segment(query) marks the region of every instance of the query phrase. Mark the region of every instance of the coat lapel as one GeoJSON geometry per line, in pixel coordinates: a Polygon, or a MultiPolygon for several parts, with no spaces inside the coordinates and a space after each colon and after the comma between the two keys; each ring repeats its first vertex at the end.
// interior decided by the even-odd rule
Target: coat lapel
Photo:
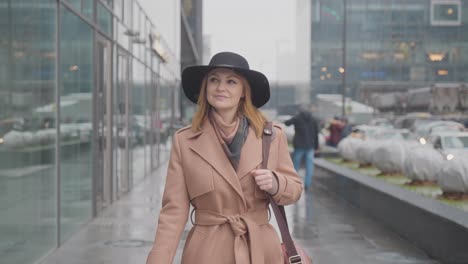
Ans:
{"type": "Polygon", "coordinates": [[[241,179],[247,175],[252,170],[256,168],[261,164],[262,160],[262,139],[256,137],[254,129],[251,127],[249,127],[249,132],[246,140],[242,148],[241,153],[239,165],[237,172],[239,179],[241,179]]]}
{"type": "Polygon", "coordinates": [[[222,148],[221,144],[217,142],[218,140],[214,130],[209,121],[205,120],[202,132],[198,137],[194,138],[193,143],[190,148],[214,168],[232,187],[239,195],[244,202],[244,198],[238,177],[227,156],[222,148]]]}

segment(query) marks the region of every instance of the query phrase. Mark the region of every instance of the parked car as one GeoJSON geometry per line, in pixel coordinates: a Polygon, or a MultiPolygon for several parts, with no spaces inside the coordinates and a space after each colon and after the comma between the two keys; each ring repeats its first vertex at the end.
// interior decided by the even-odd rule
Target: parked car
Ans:
{"type": "Polygon", "coordinates": [[[384,128],[375,132],[372,137],[377,140],[406,140],[410,138],[410,131],[407,129],[384,128]]]}
{"type": "Polygon", "coordinates": [[[468,132],[441,132],[430,135],[429,140],[430,144],[443,155],[443,157],[449,160],[453,159],[457,155],[468,155],[468,132]]]}
{"type": "Polygon", "coordinates": [[[393,128],[393,124],[388,119],[384,118],[377,118],[370,120],[369,125],[371,126],[375,126],[384,127],[393,128]]]}
{"type": "Polygon", "coordinates": [[[364,140],[373,139],[375,138],[375,135],[382,131],[385,128],[383,127],[378,126],[362,125],[358,125],[353,127],[351,135],[353,137],[360,138],[364,140]]]}
{"type": "Polygon", "coordinates": [[[415,130],[415,135],[418,140],[421,144],[426,144],[429,136],[432,134],[436,133],[449,132],[460,132],[464,131],[465,128],[463,124],[457,122],[451,121],[445,121],[439,120],[441,121],[435,121],[424,124],[418,127],[416,131],[415,130]]]}
{"type": "Polygon", "coordinates": [[[411,132],[416,132],[417,128],[421,126],[437,120],[439,120],[431,115],[431,114],[423,112],[417,113],[411,113],[404,116],[401,116],[395,119],[395,127],[398,128],[405,128],[411,130],[411,132]]]}

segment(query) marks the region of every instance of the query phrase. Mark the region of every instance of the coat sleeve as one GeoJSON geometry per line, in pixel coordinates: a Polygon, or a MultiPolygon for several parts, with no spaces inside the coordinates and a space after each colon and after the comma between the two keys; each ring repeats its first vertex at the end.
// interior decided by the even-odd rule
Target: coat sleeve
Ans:
{"type": "Polygon", "coordinates": [[[169,164],[164,192],[162,200],[162,206],[159,217],[155,240],[151,251],[148,256],[146,264],[172,264],[181,235],[187,222],[190,205],[181,160],[181,156],[179,142],[176,134],[174,138],[170,156],[169,164]]]}
{"type": "Polygon", "coordinates": [[[286,136],[281,129],[277,129],[277,137],[279,141],[278,148],[278,160],[276,169],[272,171],[276,176],[278,180],[278,192],[272,198],[280,205],[284,205],[291,204],[297,201],[300,197],[302,193],[303,188],[303,184],[301,179],[298,175],[293,165],[290,155],[286,136]]]}
{"type": "Polygon", "coordinates": [[[295,123],[296,122],[296,118],[295,116],[285,121],[284,124],[287,126],[289,126],[295,123]]]}

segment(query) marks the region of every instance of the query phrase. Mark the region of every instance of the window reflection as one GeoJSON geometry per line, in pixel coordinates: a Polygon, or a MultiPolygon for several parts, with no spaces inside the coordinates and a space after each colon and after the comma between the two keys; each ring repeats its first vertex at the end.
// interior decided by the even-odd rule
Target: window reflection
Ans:
{"type": "Polygon", "coordinates": [[[56,123],[54,110],[56,109],[55,62],[57,51],[55,44],[56,16],[56,1],[49,0],[39,1],[28,0],[20,1],[2,1],[0,8],[0,30],[1,34],[0,47],[0,215],[0,263],[33,263],[56,246],[56,192],[55,161],[56,123]]]}
{"type": "Polygon", "coordinates": [[[342,67],[343,43],[346,42],[347,64],[346,79],[350,92],[349,96],[358,97],[360,88],[365,86],[365,82],[378,82],[385,84],[392,82],[399,82],[409,88],[416,87],[418,83],[445,82],[467,82],[466,72],[468,68],[468,37],[466,33],[466,25],[461,23],[461,19],[468,9],[468,3],[456,0],[444,1],[435,0],[427,1],[423,0],[407,1],[373,1],[359,0],[347,1],[347,10],[346,39],[343,41],[343,0],[314,0],[312,7],[316,10],[312,14],[312,80],[317,93],[341,93],[342,89],[341,76],[334,70],[342,67]],[[331,74],[332,78],[327,78],[327,74],[331,74]],[[328,71],[322,72],[323,67],[328,71]]]}
{"type": "Polygon", "coordinates": [[[62,8],[62,28],[60,41],[61,55],[60,65],[62,74],[61,80],[60,117],[61,159],[60,163],[61,179],[61,219],[62,241],[69,237],[82,224],[91,217],[91,184],[93,163],[92,154],[92,113],[93,69],[93,32],[89,25],[65,8],[62,8]]]}

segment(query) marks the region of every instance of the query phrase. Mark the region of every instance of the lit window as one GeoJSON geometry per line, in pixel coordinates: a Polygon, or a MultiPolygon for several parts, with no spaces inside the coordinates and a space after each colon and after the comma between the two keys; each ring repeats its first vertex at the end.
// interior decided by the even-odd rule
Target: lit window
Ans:
{"type": "Polygon", "coordinates": [[[431,0],[431,25],[436,26],[461,26],[461,0],[431,0]]]}

